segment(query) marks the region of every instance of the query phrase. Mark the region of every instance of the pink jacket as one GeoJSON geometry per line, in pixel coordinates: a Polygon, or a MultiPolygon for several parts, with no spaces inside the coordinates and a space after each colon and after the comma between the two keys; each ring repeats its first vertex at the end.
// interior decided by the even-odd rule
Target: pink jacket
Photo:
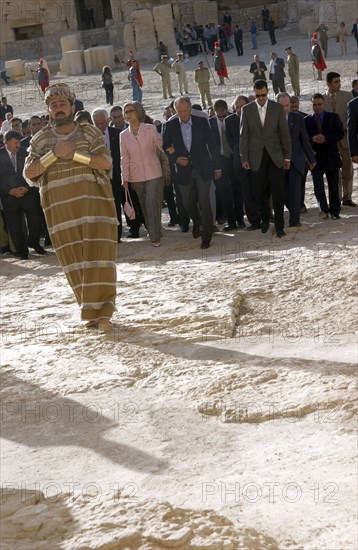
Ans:
{"type": "Polygon", "coordinates": [[[161,165],[155,149],[162,149],[162,137],[157,131],[155,125],[142,123],[141,122],[137,136],[135,136],[129,127],[120,133],[120,142],[121,164],[122,182],[138,182],[152,180],[163,176],[161,165]]]}

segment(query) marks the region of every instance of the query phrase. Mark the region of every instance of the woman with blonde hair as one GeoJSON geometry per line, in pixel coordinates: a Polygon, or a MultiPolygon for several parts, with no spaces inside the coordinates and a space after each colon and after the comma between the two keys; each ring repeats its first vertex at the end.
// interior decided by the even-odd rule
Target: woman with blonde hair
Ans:
{"type": "Polygon", "coordinates": [[[347,55],[347,39],[348,35],[346,27],[344,22],[340,22],[337,32],[337,40],[339,41],[341,49],[341,55],[347,55]]]}
{"type": "Polygon", "coordinates": [[[163,172],[158,156],[162,150],[162,137],[153,124],[145,124],[145,111],[138,101],[124,103],[123,110],[125,119],[130,126],[120,133],[121,170],[123,187],[127,189],[129,185],[136,191],[152,245],[160,247],[161,227],[161,216],[163,192],[163,172]]]}

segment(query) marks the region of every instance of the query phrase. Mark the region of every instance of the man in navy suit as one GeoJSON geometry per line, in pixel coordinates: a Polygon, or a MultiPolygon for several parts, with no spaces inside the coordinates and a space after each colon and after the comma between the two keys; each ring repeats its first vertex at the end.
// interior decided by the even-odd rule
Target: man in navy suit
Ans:
{"type": "Polygon", "coordinates": [[[202,225],[202,238],[201,249],[207,249],[210,245],[213,228],[213,214],[210,202],[210,188],[213,177],[216,181],[221,175],[219,156],[214,143],[211,129],[207,119],[199,116],[191,116],[191,106],[190,99],[186,97],[180,97],[175,100],[174,105],[179,118],[174,118],[163,125],[163,148],[171,155],[175,165],[184,208],[193,220],[193,238],[200,237],[200,225],[202,225]],[[199,214],[198,203],[200,210],[199,214]]]}
{"type": "Polygon", "coordinates": [[[16,249],[15,255],[24,260],[28,260],[28,247],[33,248],[37,253],[42,255],[46,253],[45,249],[39,245],[41,229],[41,208],[38,190],[28,185],[22,174],[27,153],[25,149],[21,147],[21,134],[10,129],[5,135],[5,147],[0,150],[0,190],[1,200],[7,228],[16,249]],[[27,234],[24,216],[26,216],[28,231],[28,236],[27,234]]]}
{"type": "Polygon", "coordinates": [[[348,116],[347,120],[348,134],[348,140],[350,155],[353,163],[358,163],[358,97],[350,101],[347,106],[347,110],[348,116]]]}
{"type": "Polygon", "coordinates": [[[245,204],[245,209],[247,218],[250,224],[246,229],[250,231],[260,229],[260,214],[257,203],[254,197],[252,186],[251,175],[249,171],[243,169],[240,158],[240,119],[242,107],[248,103],[248,97],[239,94],[234,101],[233,106],[236,112],[228,116],[225,120],[225,124],[226,132],[229,144],[233,151],[233,166],[235,175],[235,179],[232,186],[234,201],[234,207],[239,228],[244,228],[245,224],[243,218],[243,204],[245,204]]]}
{"type": "MultiPolygon", "coordinates": [[[[119,243],[123,232],[122,222],[122,216],[121,205],[125,205],[125,192],[121,182],[120,155],[120,145],[119,140],[120,130],[114,127],[109,126],[110,120],[108,113],[105,109],[95,109],[92,113],[92,118],[95,126],[102,131],[107,148],[110,150],[112,158],[112,171],[111,182],[119,224],[118,227],[118,241],[119,243]]],[[[137,211],[136,220],[130,220],[126,217],[127,223],[130,228],[132,238],[137,238],[139,235],[139,227],[140,223],[138,213],[137,211]]],[[[138,201],[135,191],[129,190],[134,205],[136,205],[138,201]]]]}
{"type": "Polygon", "coordinates": [[[341,159],[338,147],[338,143],[344,136],[344,130],[343,125],[338,114],[333,112],[324,111],[324,99],[323,95],[319,93],[314,93],[311,99],[313,109],[313,113],[305,117],[306,128],[316,155],[316,165],[312,172],[315,196],[320,206],[320,219],[327,219],[330,213],[332,219],[340,219],[340,200],[338,187],[339,181],[339,169],[342,165],[341,159]],[[324,173],[326,176],[328,185],[329,201],[329,207],[328,205],[324,185],[324,173]]]}
{"type": "Polygon", "coordinates": [[[292,146],[292,156],[289,170],[285,170],[285,202],[290,214],[289,217],[289,227],[300,227],[301,195],[301,183],[305,170],[306,157],[311,170],[316,166],[315,154],[310,143],[310,140],[305,126],[304,117],[298,113],[290,112],[290,96],[286,92],[282,92],[276,95],[276,100],[283,106],[284,112],[289,128],[292,146]]]}
{"type": "MultiPolygon", "coordinates": [[[[219,153],[221,172],[221,176],[216,182],[216,190],[221,207],[227,220],[227,224],[222,230],[229,231],[237,229],[236,219],[234,209],[233,188],[235,177],[233,166],[233,150],[229,144],[227,136],[225,121],[228,115],[228,106],[225,100],[220,99],[215,101],[213,106],[216,116],[210,118],[209,121],[213,134],[214,142],[219,153]]],[[[241,220],[243,224],[243,211],[241,214],[241,220]]]]}

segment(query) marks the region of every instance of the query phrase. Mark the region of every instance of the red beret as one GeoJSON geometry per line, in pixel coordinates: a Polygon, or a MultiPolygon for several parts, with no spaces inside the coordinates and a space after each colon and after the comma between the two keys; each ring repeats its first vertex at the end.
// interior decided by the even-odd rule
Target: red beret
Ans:
{"type": "Polygon", "coordinates": [[[313,39],[317,39],[318,38],[318,34],[317,33],[313,33],[312,37],[313,39]]]}

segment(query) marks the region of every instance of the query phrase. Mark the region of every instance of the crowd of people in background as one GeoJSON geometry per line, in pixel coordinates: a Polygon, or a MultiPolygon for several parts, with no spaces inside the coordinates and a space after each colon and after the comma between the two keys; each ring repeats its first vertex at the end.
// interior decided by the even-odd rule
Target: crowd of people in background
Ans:
{"type": "MultiPolygon", "coordinates": [[[[111,67],[105,66],[102,71],[102,85],[110,111],[97,109],[91,113],[85,110],[80,98],[73,97],[73,121],[81,126],[92,125],[102,132],[107,149],[111,152],[112,173],[110,178],[118,222],[117,242],[124,236],[122,221],[128,190],[135,214],[132,219],[126,216],[128,238],[139,238],[141,227],[145,227],[153,246],[159,246],[161,238],[161,210],[164,199],[169,211],[169,227],[180,225],[182,232],[188,232],[191,219],[193,236],[202,238],[201,248],[209,248],[212,235],[223,224],[223,231],[248,230],[265,232],[273,221],[277,237],[284,237],[283,210],[285,204],[289,212],[289,226],[297,228],[301,226],[300,216],[307,211],[305,203],[305,183],[308,170],[312,171],[314,190],[322,219],[339,219],[341,205],[355,207],[352,197],[353,168],[351,159],[357,157],[349,152],[347,133],[347,105],[358,93],[358,79],[353,79],[351,91],[340,90],[340,74],[331,71],[326,74],[327,92],[312,95],[312,114],[299,111],[300,84],[299,79],[299,59],[290,46],[286,47],[286,61],[272,50],[268,67],[256,52],[248,70],[253,76],[253,93],[238,95],[230,106],[224,99],[212,100],[210,88],[211,73],[201,59],[193,76],[199,91],[201,104],[192,104],[188,96],[190,91],[183,52],[179,51],[169,64],[167,47],[160,42],[160,61],[153,67],[161,79],[163,99],[174,99],[163,107],[163,120],[153,120],[145,111],[142,104],[143,81],[139,62],[132,51],[126,63],[133,99],[122,107],[114,104],[114,87],[111,67]],[[178,93],[175,100],[171,80],[173,72],[178,78],[178,93]],[[294,94],[288,95],[285,85],[286,66],[294,94]],[[277,101],[267,100],[270,81],[277,101]],[[273,128],[280,128],[279,136],[268,130],[273,119],[273,128]],[[168,164],[165,182],[163,186],[165,158],[168,164]],[[328,201],[325,193],[324,174],[328,185],[328,201]]],[[[29,246],[42,255],[47,252],[40,244],[40,237],[44,238],[45,246],[51,244],[51,237],[37,199],[35,218],[28,214],[28,185],[19,172],[36,133],[53,125],[50,113],[21,121],[3,96],[0,106],[1,138],[3,150],[19,156],[17,161],[7,165],[7,173],[15,168],[18,175],[14,187],[23,189],[24,195],[13,196],[8,207],[8,186],[0,181],[3,208],[1,222],[1,252],[13,252],[23,259],[27,259],[29,246]],[[36,230],[30,234],[29,224],[35,219],[36,230]],[[22,210],[28,225],[19,222],[22,210]],[[14,211],[19,218],[13,228],[14,211]]],[[[231,43],[232,17],[227,11],[221,26],[187,24],[183,35],[175,29],[178,47],[188,40],[201,40],[205,50],[212,53],[214,69],[221,85],[228,76],[224,52],[233,47],[231,43]]],[[[320,80],[326,67],[323,56],[328,53],[326,24],[320,23],[312,37],[312,63],[320,80]]],[[[275,36],[270,32],[272,17],[265,5],[262,11],[262,25],[270,34],[271,43],[276,44],[275,36]]],[[[242,32],[237,24],[232,32],[238,55],[242,55],[242,32]]],[[[48,77],[42,88],[44,94],[50,87],[48,77]]],[[[357,38],[357,22],[351,32],[357,38]]],[[[36,195],[36,190],[31,188],[31,197],[36,195]]],[[[44,67],[40,60],[39,75],[44,67]]]]}

